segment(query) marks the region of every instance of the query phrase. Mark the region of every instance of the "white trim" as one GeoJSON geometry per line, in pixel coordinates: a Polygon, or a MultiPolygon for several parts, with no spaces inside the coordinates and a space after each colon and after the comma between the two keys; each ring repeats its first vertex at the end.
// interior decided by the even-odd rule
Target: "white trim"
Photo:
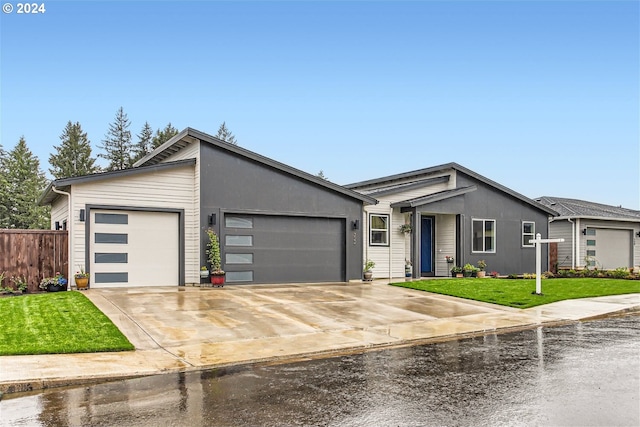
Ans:
{"type": "Polygon", "coordinates": [[[525,246],[524,242],[530,240],[535,239],[536,232],[535,227],[536,224],[535,221],[526,220],[522,220],[521,223],[521,247],[524,248],[535,248],[535,244],[526,244],[525,246]],[[533,232],[531,233],[525,233],[524,228],[525,223],[533,224],[533,232]],[[531,239],[529,239],[525,240],[525,235],[531,235],[531,239]]]}
{"type": "Polygon", "coordinates": [[[369,213],[368,217],[369,221],[368,225],[369,245],[372,246],[390,247],[390,243],[391,213],[369,213]],[[372,234],[374,230],[372,226],[372,222],[371,220],[372,216],[382,217],[386,217],[386,221],[387,229],[375,229],[375,231],[385,231],[386,233],[386,243],[374,243],[372,240],[372,234]]]}
{"type": "Polygon", "coordinates": [[[471,218],[471,240],[472,238],[471,251],[473,253],[497,253],[496,245],[497,247],[497,220],[488,218],[471,218]],[[474,245],[473,225],[475,221],[483,221],[482,234],[482,244],[483,250],[477,251],[473,249],[474,245]],[[494,225],[493,232],[494,233],[493,240],[493,250],[489,251],[485,250],[485,241],[484,243],[485,235],[485,230],[484,223],[487,221],[492,221],[494,225]]]}

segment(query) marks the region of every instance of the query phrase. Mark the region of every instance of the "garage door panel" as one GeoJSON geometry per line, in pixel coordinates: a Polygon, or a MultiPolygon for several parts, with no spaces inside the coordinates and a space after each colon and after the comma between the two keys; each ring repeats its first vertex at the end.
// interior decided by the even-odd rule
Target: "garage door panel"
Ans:
{"type": "Polygon", "coordinates": [[[179,230],[178,215],[174,213],[138,211],[116,211],[99,210],[91,212],[92,230],[90,256],[92,278],[91,282],[94,287],[140,286],[176,286],[179,281],[179,230]]]}
{"type": "MultiPolygon", "coordinates": [[[[345,277],[345,223],[344,219],[254,215],[245,217],[252,224],[252,228],[240,228],[228,227],[223,231],[230,236],[244,235],[252,237],[252,246],[236,246],[226,245],[224,249],[225,253],[237,253],[252,254],[253,263],[241,264],[225,263],[224,268],[228,273],[228,282],[234,283],[235,272],[253,272],[253,283],[321,282],[326,281],[343,281],[345,277]]],[[[237,241],[237,237],[227,241],[237,241]]]]}
{"type": "Polygon", "coordinates": [[[633,239],[631,230],[618,229],[590,228],[586,237],[587,243],[587,250],[595,252],[596,267],[609,270],[621,267],[628,267],[632,266],[632,243],[633,239]]]}

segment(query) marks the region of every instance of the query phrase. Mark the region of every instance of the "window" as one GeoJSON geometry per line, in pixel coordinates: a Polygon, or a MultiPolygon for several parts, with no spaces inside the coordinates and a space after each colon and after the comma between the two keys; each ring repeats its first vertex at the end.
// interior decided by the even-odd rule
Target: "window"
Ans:
{"type": "Polygon", "coordinates": [[[114,233],[96,233],[94,238],[95,243],[120,244],[128,244],[128,234],[114,233]]]}
{"type": "Polygon", "coordinates": [[[535,244],[529,243],[529,241],[535,238],[535,222],[527,221],[522,221],[522,247],[535,247],[535,244]]]}
{"type": "Polygon", "coordinates": [[[242,254],[244,253],[226,253],[225,264],[253,264],[253,254],[248,253],[242,254]]]}
{"type": "Polygon", "coordinates": [[[117,214],[99,213],[95,213],[95,223],[106,224],[128,224],[128,214],[117,214]]]}
{"type": "Polygon", "coordinates": [[[239,271],[235,272],[231,271],[227,271],[226,274],[226,281],[229,282],[248,282],[253,281],[253,271],[239,271]]]}
{"type": "Polygon", "coordinates": [[[586,253],[587,251],[587,256],[590,257],[595,257],[596,255],[596,250],[587,250],[586,253]]]}
{"type": "Polygon", "coordinates": [[[486,252],[495,253],[495,244],[496,238],[495,234],[496,224],[495,220],[485,219],[472,219],[472,252],[486,252]]]}
{"type": "Polygon", "coordinates": [[[592,228],[587,228],[585,234],[588,236],[595,236],[596,234],[596,229],[592,228]]]}
{"type": "Polygon", "coordinates": [[[228,246],[253,246],[253,236],[249,235],[225,235],[225,244],[228,246]]]}
{"type": "Polygon", "coordinates": [[[587,240],[586,242],[587,246],[596,246],[596,240],[587,240]]]}
{"type": "Polygon", "coordinates": [[[253,218],[234,216],[225,216],[225,227],[230,228],[240,228],[249,229],[253,228],[253,218]]]}
{"type": "Polygon", "coordinates": [[[387,215],[371,214],[369,218],[370,235],[369,244],[373,246],[387,246],[388,244],[389,216],[387,215]]]}

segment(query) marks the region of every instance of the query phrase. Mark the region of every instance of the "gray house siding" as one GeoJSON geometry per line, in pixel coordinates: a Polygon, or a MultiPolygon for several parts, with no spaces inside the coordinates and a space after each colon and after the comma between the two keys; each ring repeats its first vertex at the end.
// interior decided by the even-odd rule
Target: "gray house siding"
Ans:
{"type": "Polygon", "coordinates": [[[563,269],[572,268],[573,264],[572,264],[574,255],[572,250],[574,239],[573,225],[567,220],[557,220],[549,223],[549,234],[550,238],[563,238],[564,242],[558,243],[558,255],[557,260],[559,269],[563,269]]]}
{"type": "MultiPolygon", "coordinates": [[[[487,264],[487,272],[496,271],[502,274],[516,274],[526,272],[535,272],[535,247],[522,247],[522,221],[535,221],[535,232],[541,234],[544,239],[548,236],[548,214],[522,201],[507,195],[488,185],[459,172],[457,176],[457,185],[461,187],[472,185],[476,185],[478,190],[464,194],[464,209],[459,218],[459,225],[460,241],[464,243],[459,248],[459,266],[468,263],[476,265],[479,260],[485,260],[487,264]],[[488,219],[496,221],[496,228],[495,253],[473,253],[472,248],[472,219],[488,219]]],[[[547,262],[548,250],[545,244],[542,249],[543,271],[548,269],[547,262]]]]}
{"type": "MultiPolygon", "coordinates": [[[[223,265],[230,283],[237,277],[239,283],[244,281],[252,283],[335,281],[360,279],[363,248],[362,227],[354,228],[354,221],[361,221],[363,202],[348,196],[246,157],[239,156],[210,144],[201,144],[201,181],[200,198],[201,202],[200,221],[204,230],[210,225],[220,236],[223,265]],[[226,253],[237,253],[243,250],[226,244],[226,236],[230,234],[247,236],[253,246],[244,250],[253,257],[252,263],[237,265],[224,262],[226,253]],[[252,232],[225,226],[225,218],[234,216],[249,218],[256,228],[252,232]],[[209,219],[211,214],[215,214],[215,224],[209,219]]],[[[201,244],[204,258],[207,241],[203,231],[201,244]]],[[[202,259],[203,266],[207,259],[202,259]]]]}

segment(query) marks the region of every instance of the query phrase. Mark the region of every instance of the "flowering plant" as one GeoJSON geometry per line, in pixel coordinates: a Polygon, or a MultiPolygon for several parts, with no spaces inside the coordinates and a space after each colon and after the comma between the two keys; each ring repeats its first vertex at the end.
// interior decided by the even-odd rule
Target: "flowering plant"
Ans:
{"type": "Polygon", "coordinates": [[[43,278],[40,283],[39,288],[45,290],[47,289],[49,285],[62,286],[66,286],[68,282],[61,273],[57,272],[56,271],[56,275],[53,277],[43,278]]]}
{"type": "Polygon", "coordinates": [[[83,266],[79,266],[79,271],[76,272],[74,276],[74,277],[79,279],[84,278],[88,278],[89,276],[89,274],[85,272],[84,268],[83,266]]]}
{"type": "Polygon", "coordinates": [[[452,256],[445,256],[446,262],[449,263],[453,263],[454,261],[454,257],[452,256]]]}

